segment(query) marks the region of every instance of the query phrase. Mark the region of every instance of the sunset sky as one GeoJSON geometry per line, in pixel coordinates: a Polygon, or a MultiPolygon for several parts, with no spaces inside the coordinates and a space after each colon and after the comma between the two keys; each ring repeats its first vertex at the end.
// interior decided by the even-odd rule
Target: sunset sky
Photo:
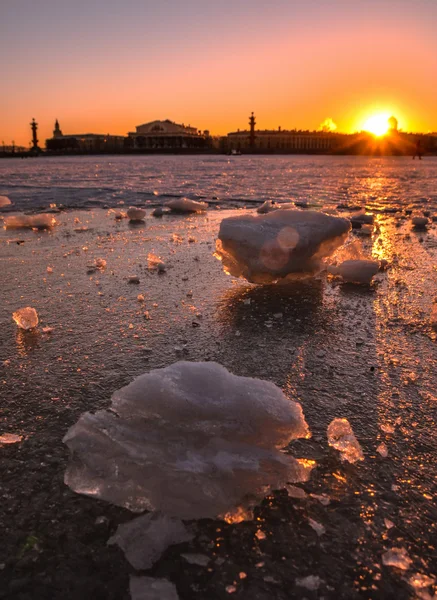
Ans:
{"type": "Polygon", "coordinates": [[[259,128],[291,128],[316,129],[329,116],[343,132],[359,130],[368,117],[379,112],[394,114],[403,130],[437,131],[437,0],[199,0],[0,0],[0,140],[29,146],[31,117],[38,121],[40,145],[51,135],[57,117],[64,133],[104,133],[125,134],[146,121],[168,118],[219,134],[247,127],[248,115],[254,110],[259,128]]]}

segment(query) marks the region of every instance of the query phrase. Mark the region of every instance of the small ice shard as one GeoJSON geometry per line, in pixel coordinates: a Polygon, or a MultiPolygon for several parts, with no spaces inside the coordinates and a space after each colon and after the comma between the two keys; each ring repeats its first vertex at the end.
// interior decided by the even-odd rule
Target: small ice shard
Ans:
{"type": "Polygon", "coordinates": [[[12,204],[11,200],[6,196],[0,196],[0,208],[2,208],[8,206],[12,204]]]}
{"type": "Polygon", "coordinates": [[[378,445],[377,449],[376,449],[379,454],[384,458],[386,458],[388,455],[388,449],[385,443],[383,441],[382,443],[378,445]]]}
{"type": "Polygon", "coordinates": [[[196,201],[186,198],[177,198],[169,201],[164,204],[164,206],[170,208],[172,212],[186,213],[190,213],[203,212],[208,208],[208,204],[204,202],[200,202],[196,201]]]}
{"type": "Polygon", "coordinates": [[[302,578],[300,578],[296,579],[296,584],[297,586],[305,588],[311,591],[316,591],[319,587],[322,581],[320,577],[315,575],[309,575],[309,576],[302,578]]]}
{"type": "Polygon", "coordinates": [[[47,273],[53,273],[53,268],[49,266],[47,266],[47,270],[46,268],[47,273]]]}
{"type": "Polygon", "coordinates": [[[379,262],[371,260],[347,260],[336,266],[331,264],[328,268],[329,273],[340,276],[345,282],[363,284],[369,284],[374,276],[379,270],[379,262]]]}
{"type": "Polygon", "coordinates": [[[3,433],[5,434],[0,434],[0,445],[4,445],[13,444],[20,442],[22,440],[23,436],[11,433],[3,433]]]}
{"type": "Polygon", "coordinates": [[[242,277],[253,283],[269,284],[282,280],[290,280],[313,276],[322,270],[323,266],[322,260],[333,253],[345,240],[350,229],[350,223],[345,219],[313,211],[303,211],[291,209],[283,209],[262,215],[245,214],[224,219],[221,223],[216,248],[216,257],[222,261],[225,272],[236,277],[242,277]]]}
{"type": "Polygon", "coordinates": [[[56,225],[56,220],[52,215],[48,214],[27,215],[21,214],[23,215],[16,215],[8,216],[4,218],[4,223],[6,228],[21,228],[44,229],[48,229],[56,225]]]}
{"type": "Polygon", "coordinates": [[[202,554],[190,553],[182,553],[181,555],[189,564],[193,564],[199,566],[206,567],[209,563],[211,558],[206,555],[202,554]]]}
{"type": "Polygon", "coordinates": [[[255,536],[258,540],[262,540],[266,539],[266,534],[260,529],[258,529],[255,534],[255,536]]]}
{"type": "Polygon", "coordinates": [[[308,522],[310,526],[317,534],[319,536],[323,535],[326,531],[325,527],[320,523],[310,518],[309,517],[308,522]]]}
{"type": "Polygon", "coordinates": [[[51,334],[53,332],[53,328],[48,326],[42,328],[42,332],[46,334],[51,334]]]}
{"type": "Polygon", "coordinates": [[[381,423],[380,425],[380,429],[386,433],[390,434],[394,432],[395,430],[395,426],[394,426],[389,423],[381,423]]]}
{"type": "Polygon", "coordinates": [[[145,298],[143,294],[138,294],[137,298],[138,302],[144,302],[145,300],[145,298]]]}
{"type": "Polygon", "coordinates": [[[337,450],[341,453],[341,460],[345,460],[349,462],[354,463],[360,460],[364,460],[364,456],[361,447],[354,434],[348,420],[344,418],[335,418],[329,425],[327,430],[328,444],[337,450]]]}
{"type": "Polygon", "coordinates": [[[147,258],[148,262],[148,269],[151,270],[158,270],[158,272],[165,272],[166,268],[165,264],[159,256],[152,254],[154,253],[149,253],[147,258]]]}
{"type": "Polygon", "coordinates": [[[30,330],[37,327],[39,321],[37,312],[34,308],[30,307],[27,307],[16,310],[13,314],[12,317],[15,322],[17,326],[25,330],[30,330]]]}
{"type": "Polygon", "coordinates": [[[410,586],[417,589],[422,589],[430,586],[434,584],[436,580],[434,576],[429,576],[425,574],[420,573],[416,573],[410,577],[409,582],[410,586]]]}
{"type": "Polygon", "coordinates": [[[407,552],[405,548],[393,548],[385,552],[382,556],[382,561],[384,565],[388,566],[392,566],[398,568],[402,570],[408,570],[413,561],[409,557],[407,552]]]}
{"type": "Polygon", "coordinates": [[[130,588],[131,600],[180,600],[175,585],[166,579],[161,579],[142,576],[130,576],[130,588]]]}
{"type": "Polygon", "coordinates": [[[143,209],[136,207],[130,207],[127,211],[127,217],[128,217],[130,221],[135,222],[143,221],[146,215],[146,211],[143,209]]]}
{"type": "Polygon", "coordinates": [[[107,264],[105,259],[101,258],[97,258],[96,260],[95,258],[94,264],[95,268],[102,270],[105,269],[106,265],[107,264]]]}
{"type": "Polygon", "coordinates": [[[121,548],[130,564],[137,570],[143,570],[151,568],[169,546],[192,540],[194,536],[186,527],[181,520],[157,513],[148,513],[118,526],[116,533],[108,541],[109,545],[116,544],[121,548]]]}
{"type": "Polygon", "coordinates": [[[412,223],[414,229],[423,230],[425,230],[428,223],[429,223],[429,219],[426,217],[420,217],[416,216],[411,219],[411,223],[412,223]]]}
{"type": "Polygon", "coordinates": [[[234,511],[236,507],[249,508],[273,489],[282,489],[286,483],[306,480],[308,469],[293,457],[281,451],[292,439],[308,436],[308,429],[300,405],[288,399],[278,387],[269,381],[235,376],[217,363],[178,362],[168,367],[154,370],[139,377],[113,395],[110,409],[83,414],[77,423],[70,428],[63,440],[71,450],[71,459],[65,475],[65,482],[76,492],[106,500],[134,511],[155,510],[183,519],[216,517],[234,511]]]}
{"type": "Polygon", "coordinates": [[[384,523],[387,529],[392,529],[390,528],[394,527],[394,523],[390,520],[386,518],[384,518],[384,523]]]}
{"type": "Polygon", "coordinates": [[[295,486],[288,484],[284,486],[284,487],[287,492],[288,496],[293,498],[302,499],[306,498],[307,496],[306,492],[302,489],[296,486],[295,486]]]}
{"type": "Polygon", "coordinates": [[[265,201],[262,205],[257,208],[257,213],[260,214],[266,214],[273,211],[277,210],[281,208],[281,206],[277,204],[273,201],[265,201]]]}
{"type": "Polygon", "coordinates": [[[317,500],[324,506],[326,506],[330,504],[330,497],[326,494],[319,494],[321,495],[315,494],[310,494],[311,497],[316,499],[317,500]]]}
{"type": "Polygon", "coordinates": [[[128,279],[128,283],[131,284],[139,284],[140,282],[140,280],[138,276],[129,276],[128,279]]]}

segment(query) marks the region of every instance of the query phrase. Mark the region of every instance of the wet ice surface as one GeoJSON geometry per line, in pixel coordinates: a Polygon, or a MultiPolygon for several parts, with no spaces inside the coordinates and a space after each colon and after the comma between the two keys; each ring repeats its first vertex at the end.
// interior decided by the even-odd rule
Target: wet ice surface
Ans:
{"type": "MultiPolygon", "coordinates": [[[[70,580],[76,587],[96,560],[101,567],[93,569],[92,586],[111,584],[114,598],[122,598],[128,588],[128,572],[116,546],[105,547],[118,524],[133,518],[127,511],[71,493],[62,482],[67,456],[60,439],[83,412],[107,408],[109,395],[145,371],[166,366],[180,359],[217,361],[237,375],[265,378],[282,388],[289,397],[301,403],[313,437],[291,443],[291,454],[315,463],[310,480],[299,485],[307,494],[290,497],[285,490],[270,494],[256,511],[254,521],[236,524],[205,520],[196,525],[194,539],[166,552],[147,575],[173,582],[181,599],[228,598],[227,585],[236,588],[231,597],[288,600],[312,593],[296,582],[310,576],[321,578],[317,593],[327,598],[411,598],[417,573],[434,581],[436,544],[435,424],[437,396],[436,333],[430,319],[436,294],[437,226],[431,222],[426,233],[412,231],[409,217],[377,213],[375,235],[361,239],[365,252],[376,260],[387,259],[391,267],[367,287],[322,280],[293,286],[257,287],[224,275],[219,262],[212,255],[220,221],[233,212],[211,210],[205,215],[148,219],[145,225],[134,226],[100,210],[58,214],[60,225],[49,232],[20,231],[24,244],[6,244],[11,233],[0,229],[0,271],[2,275],[2,302],[0,306],[0,379],[3,417],[1,432],[23,436],[22,442],[0,446],[2,498],[0,513],[5,534],[1,554],[0,589],[7,589],[11,580],[30,578],[24,593],[74,599],[89,592],[91,580],[71,591],[65,588],[66,569],[75,575],[70,580]],[[367,458],[352,465],[342,461],[327,444],[326,429],[333,418],[347,418],[367,458]],[[14,309],[29,304],[37,309],[42,326],[31,332],[20,331],[10,318],[14,309]],[[383,564],[382,555],[393,548],[404,548],[412,562],[407,571],[383,564]],[[170,266],[164,275],[148,269],[147,256],[151,252],[170,266]],[[182,553],[210,556],[208,567],[187,563],[182,553]],[[87,267],[97,256],[106,259],[106,269],[87,275],[87,267]],[[29,535],[36,535],[41,552],[25,550],[29,535]],[[320,537],[310,524],[310,519],[326,528],[320,537]],[[111,523],[102,531],[95,520],[103,516],[111,523]],[[140,277],[140,285],[129,285],[125,275],[140,277]],[[88,231],[74,232],[76,216],[88,231]],[[49,336],[40,331],[47,323],[54,329],[49,336]],[[331,501],[325,505],[315,497],[324,495],[331,501]],[[386,444],[387,457],[380,455],[381,444],[386,444]],[[171,238],[175,233],[182,239],[177,245],[171,238]]],[[[424,589],[432,595],[435,582],[424,589]]]]}

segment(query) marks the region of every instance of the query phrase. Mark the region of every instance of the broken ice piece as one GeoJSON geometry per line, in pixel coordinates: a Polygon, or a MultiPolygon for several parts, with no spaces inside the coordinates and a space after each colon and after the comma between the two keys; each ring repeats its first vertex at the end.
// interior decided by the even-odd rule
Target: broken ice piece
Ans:
{"type": "Polygon", "coordinates": [[[266,200],[262,205],[257,208],[257,213],[260,214],[265,214],[269,212],[277,210],[281,208],[281,206],[272,201],[266,200]]]}
{"type": "Polygon", "coordinates": [[[408,570],[413,561],[409,557],[407,552],[405,548],[393,548],[385,552],[382,556],[382,561],[384,565],[388,566],[392,566],[398,568],[402,570],[408,570]]]}
{"type": "Polygon", "coordinates": [[[435,577],[420,573],[415,573],[417,574],[412,575],[409,580],[409,584],[414,588],[419,589],[433,585],[436,581],[435,577]]]}
{"type": "Polygon", "coordinates": [[[127,216],[130,220],[132,222],[138,222],[143,221],[143,220],[146,215],[146,211],[140,208],[134,207],[130,207],[127,211],[127,216]]]}
{"type": "Polygon", "coordinates": [[[319,536],[323,535],[326,531],[325,527],[320,523],[310,518],[309,517],[308,522],[310,526],[317,534],[319,536]]]}
{"type": "Polygon", "coordinates": [[[379,262],[371,260],[347,260],[336,266],[334,265],[328,265],[328,271],[330,274],[340,276],[345,282],[361,284],[369,284],[374,276],[379,270],[379,262]]]}
{"type": "Polygon", "coordinates": [[[199,566],[206,567],[209,563],[211,558],[206,555],[193,553],[182,553],[181,555],[189,564],[193,564],[199,566]]]}
{"type": "Polygon", "coordinates": [[[329,425],[327,430],[328,444],[337,450],[341,453],[341,460],[346,460],[352,463],[354,463],[359,460],[364,460],[364,456],[360,445],[355,436],[347,419],[343,418],[335,418],[329,425]]]}
{"type": "Polygon", "coordinates": [[[17,326],[25,330],[29,330],[37,327],[39,321],[37,312],[34,308],[30,307],[25,307],[18,310],[13,313],[12,317],[15,322],[17,326]]]}
{"type": "Polygon", "coordinates": [[[296,585],[300,587],[303,587],[307,589],[312,591],[316,591],[319,587],[322,581],[319,576],[313,575],[309,575],[309,576],[302,578],[300,578],[296,579],[296,585]]]}
{"type": "Polygon", "coordinates": [[[272,489],[281,489],[288,482],[296,483],[306,478],[308,469],[289,454],[281,451],[291,440],[308,436],[308,429],[300,405],[287,398],[272,382],[233,375],[219,364],[212,362],[179,362],[162,369],[156,369],[139,377],[113,395],[110,410],[99,410],[95,414],[84,413],[63,439],[71,451],[71,459],[65,475],[65,482],[76,492],[107,500],[136,512],[147,510],[159,510],[170,516],[189,519],[215,517],[232,512],[238,507],[250,508],[272,489]]]}
{"type": "Polygon", "coordinates": [[[42,332],[46,334],[49,334],[53,332],[53,328],[48,326],[42,328],[42,332]]]}
{"type": "Polygon", "coordinates": [[[136,569],[140,570],[149,569],[160,557],[169,546],[192,540],[194,536],[186,527],[181,520],[158,513],[148,513],[119,526],[115,534],[109,539],[108,544],[117,544],[123,551],[130,564],[136,569]]]}
{"type": "Polygon", "coordinates": [[[138,276],[129,276],[128,279],[128,283],[131,284],[139,284],[140,282],[140,280],[138,276]]]}
{"type": "Polygon", "coordinates": [[[23,436],[11,433],[3,433],[5,434],[0,434],[0,445],[4,445],[17,443],[21,441],[23,437],[23,436]]]}
{"type": "Polygon", "coordinates": [[[180,600],[175,585],[166,579],[161,579],[142,576],[130,576],[130,588],[131,600],[180,600]]]}
{"type": "Polygon", "coordinates": [[[241,215],[223,219],[220,226],[215,256],[222,261],[225,272],[236,277],[242,277],[253,283],[268,284],[281,280],[300,279],[313,276],[322,270],[322,260],[333,253],[345,240],[350,229],[350,222],[345,219],[334,217],[314,211],[303,211],[292,209],[283,209],[262,215],[241,215]]]}
{"type": "Polygon", "coordinates": [[[388,455],[388,449],[385,443],[383,441],[381,444],[380,443],[376,449],[379,454],[384,458],[386,458],[388,455]]]}
{"type": "Polygon", "coordinates": [[[106,260],[102,258],[97,258],[94,263],[95,267],[102,270],[106,267],[106,260]]]}
{"type": "Polygon", "coordinates": [[[394,523],[390,520],[386,518],[384,518],[384,523],[387,529],[392,529],[390,528],[394,527],[394,523]]]}
{"type": "Polygon", "coordinates": [[[10,199],[6,196],[0,196],[0,208],[2,208],[6,206],[8,206],[12,204],[10,199]]]}
{"type": "Polygon", "coordinates": [[[302,499],[306,498],[307,496],[306,492],[302,489],[296,486],[291,485],[287,483],[284,487],[287,492],[288,496],[293,498],[302,499]]]}
{"type": "Polygon", "coordinates": [[[204,202],[200,202],[196,201],[186,198],[177,198],[169,201],[164,204],[165,207],[170,208],[172,212],[187,213],[203,212],[208,208],[208,204],[204,202]]]}
{"type": "Polygon", "coordinates": [[[4,223],[6,228],[20,228],[43,229],[48,229],[56,225],[56,220],[52,215],[48,214],[42,214],[30,215],[20,214],[9,216],[4,218],[4,223]]]}

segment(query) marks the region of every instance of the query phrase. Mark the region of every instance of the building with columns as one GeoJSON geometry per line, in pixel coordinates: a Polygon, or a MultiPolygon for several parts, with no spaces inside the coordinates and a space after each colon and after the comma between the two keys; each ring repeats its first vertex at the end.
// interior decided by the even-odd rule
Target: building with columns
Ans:
{"type": "Polygon", "coordinates": [[[137,126],[135,132],[128,132],[128,147],[137,150],[153,151],[166,150],[200,150],[209,147],[211,142],[209,131],[201,131],[196,128],[189,125],[179,124],[167,119],[165,120],[157,120],[137,126]]]}

